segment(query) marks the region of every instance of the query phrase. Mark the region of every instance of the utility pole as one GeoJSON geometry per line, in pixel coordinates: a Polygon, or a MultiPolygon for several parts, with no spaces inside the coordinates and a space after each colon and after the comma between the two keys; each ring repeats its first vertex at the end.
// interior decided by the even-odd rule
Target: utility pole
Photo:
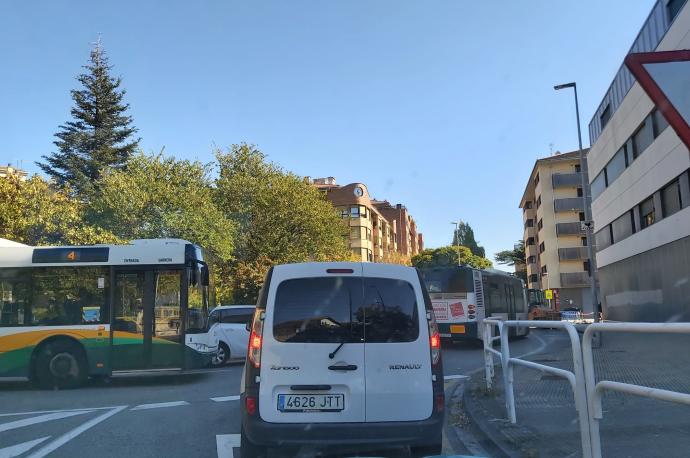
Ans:
{"type": "Polygon", "coordinates": [[[593,223],[591,213],[591,195],[586,177],[586,167],[584,151],[583,152],[577,90],[575,82],[553,86],[555,90],[559,90],[572,87],[574,91],[577,126],[578,137],[581,183],[583,194],[583,198],[585,218],[586,235],[588,251],[590,275],[590,289],[593,311],[594,321],[599,322],[597,293],[596,291],[597,275],[596,262],[593,248],[592,239],[593,223]]]}

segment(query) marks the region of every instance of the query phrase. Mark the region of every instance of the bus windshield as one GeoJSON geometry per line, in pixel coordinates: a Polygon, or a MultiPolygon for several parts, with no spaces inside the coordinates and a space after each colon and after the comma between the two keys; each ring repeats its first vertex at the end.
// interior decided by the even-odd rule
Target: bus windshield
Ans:
{"type": "Polygon", "coordinates": [[[427,288],[430,293],[457,292],[469,292],[473,291],[473,286],[472,273],[471,269],[459,267],[457,268],[449,268],[427,269],[423,270],[422,274],[427,288]]]}
{"type": "Polygon", "coordinates": [[[214,300],[212,277],[209,266],[202,262],[197,261],[190,270],[189,281],[189,292],[187,318],[187,331],[196,331],[201,332],[206,331],[209,307],[209,304],[213,304],[214,300]]]}

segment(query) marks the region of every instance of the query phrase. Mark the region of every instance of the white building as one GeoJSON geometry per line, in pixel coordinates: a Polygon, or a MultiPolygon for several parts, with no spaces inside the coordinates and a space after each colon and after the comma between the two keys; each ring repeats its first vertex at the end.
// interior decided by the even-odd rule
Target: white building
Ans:
{"type": "MultiPolygon", "coordinates": [[[[626,321],[643,321],[690,320],[690,188],[688,178],[690,166],[690,153],[625,66],[621,66],[589,125],[591,147],[588,157],[588,168],[593,201],[592,205],[602,305],[607,319],[626,321]]],[[[683,49],[690,49],[690,9],[684,0],[658,0],[629,52],[642,52],[683,49]]]]}

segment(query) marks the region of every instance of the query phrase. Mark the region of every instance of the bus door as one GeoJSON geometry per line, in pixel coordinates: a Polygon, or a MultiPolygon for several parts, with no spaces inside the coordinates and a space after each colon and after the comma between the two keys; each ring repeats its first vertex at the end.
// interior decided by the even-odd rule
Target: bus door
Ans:
{"type": "Polygon", "coordinates": [[[156,368],[181,368],[183,359],[183,329],[181,303],[182,270],[126,269],[114,268],[113,283],[113,312],[111,322],[111,371],[140,370],[156,368]]]}

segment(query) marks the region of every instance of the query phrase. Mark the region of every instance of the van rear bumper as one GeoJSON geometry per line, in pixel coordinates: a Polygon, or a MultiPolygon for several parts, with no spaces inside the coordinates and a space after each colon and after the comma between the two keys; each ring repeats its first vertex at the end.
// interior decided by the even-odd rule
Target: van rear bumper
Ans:
{"type": "Polygon", "coordinates": [[[284,445],[317,445],[321,446],[334,445],[405,445],[418,446],[438,444],[442,441],[443,412],[435,412],[429,419],[417,421],[361,423],[271,423],[263,421],[258,416],[250,416],[242,409],[242,426],[245,434],[250,441],[258,445],[273,447],[284,445]]]}

